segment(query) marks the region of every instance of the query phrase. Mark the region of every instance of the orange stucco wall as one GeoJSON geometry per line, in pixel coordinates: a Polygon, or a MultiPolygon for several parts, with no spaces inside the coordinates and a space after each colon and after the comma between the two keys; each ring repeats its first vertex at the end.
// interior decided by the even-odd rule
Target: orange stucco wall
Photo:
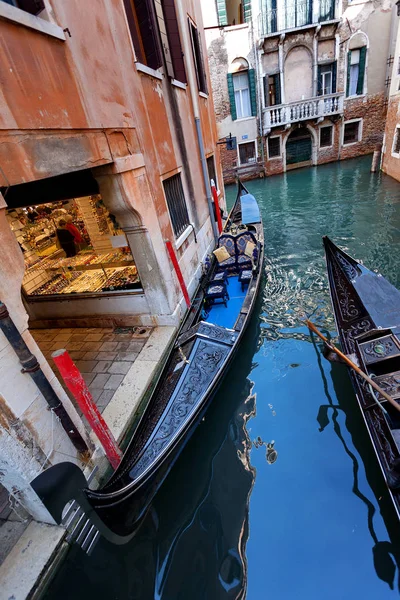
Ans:
{"type": "MultiPolygon", "coordinates": [[[[140,201],[152,204],[154,211],[153,230],[163,238],[174,239],[161,181],[168,174],[181,170],[189,213],[197,228],[201,228],[209,217],[196,134],[194,115],[189,85],[184,89],[172,85],[164,73],[161,79],[138,71],[122,0],[92,0],[86,3],[79,0],[46,0],[47,13],[54,23],[70,32],[63,41],[5,20],[0,20],[0,71],[1,75],[0,108],[0,185],[14,185],[80,169],[95,167],[110,163],[117,157],[132,154],[143,154],[150,196],[140,201]]],[[[220,168],[210,80],[207,67],[209,98],[199,97],[200,115],[206,154],[215,153],[218,177],[222,181],[220,168]]],[[[201,31],[202,23],[200,3],[193,0],[183,0],[185,15],[189,15],[201,31]]],[[[186,70],[193,68],[193,58],[190,52],[185,54],[186,70]]],[[[207,64],[205,41],[202,33],[204,58],[207,64]]],[[[178,253],[183,258],[184,249],[178,253]]]]}

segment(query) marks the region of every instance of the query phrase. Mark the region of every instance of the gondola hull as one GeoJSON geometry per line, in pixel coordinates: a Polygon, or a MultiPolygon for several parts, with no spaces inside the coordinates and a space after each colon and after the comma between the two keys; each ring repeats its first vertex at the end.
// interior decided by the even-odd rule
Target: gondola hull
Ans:
{"type": "MultiPolygon", "coordinates": [[[[214,259],[192,306],[181,328],[174,347],[164,368],[150,400],[126,450],[120,465],[104,487],[99,490],[84,489],[80,482],[75,487],[74,499],[100,533],[114,543],[124,543],[130,540],[140,525],[157,491],[205,413],[240,346],[241,340],[251,318],[262,279],[263,251],[263,228],[257,202],[240,183],[237,200],[229,216],[224,233],[225,238],[236,246],[236,240],[241,242],[243,251],[248,239],[257,243],[249,246],[256,247],[246,292],[242,281],[240,292],[241,271],[239,267],[239,257],[235,255],[236,272],[229,271],[231,284],[243,297],[227,301],[224,306],[209,306],[208,313],[204,315],[206,294],[209,285],[214,285],[216,274],[221,271],[219,263],[214,259]],[[227,321],[228,316],[233,320],[228,326],[222,326],[217,320],[227,321]]],[[[56,520],[60,520],[60,506],[64,500],[71,500],[73,486],[69,486],[68,498],[60,492],[56,511],[50,470],[35,480],[33,486],[56,520]],[[52,497],[53,506],[49,506],[47,500],[52,497]]],[[[242,252],[240,256],[247,265],[250,258],[242,252]]],[[[82,480],[76,474],[76,481],[82,480]]]]}
{"type": "MultiPolygon", "coordinates": [[[[378,273],[372,272],[339,249],[329,238],[325,237],[324,244],[331,299],[338,333],[343,351],[347,354],[386,392],[399,404],[400,397],[400,292],[378,273]]],[[[400,412],[380,395],[376,393],[362,377],[349,368],[349,372],[359,406],[381,469],[386,481],[397,514],[400,519],[400,489],[390,489],[396,476],[395,467],[400,455],[400,412]]]]}

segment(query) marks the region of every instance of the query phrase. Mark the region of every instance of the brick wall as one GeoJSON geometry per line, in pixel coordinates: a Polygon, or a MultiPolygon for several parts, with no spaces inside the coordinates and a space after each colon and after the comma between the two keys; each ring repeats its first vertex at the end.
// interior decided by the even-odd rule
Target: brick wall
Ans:
{"type": "Polygon", "coordinates": [[[392,156],[392,151],[394,138],[396,127],[400,123],[399,104],[399,97],[396,95],[390,99],[388,108],[385,132],[385,140],[382,170],[389,175],[399,181],[400,181],[400,158],[392,156]]]}
{"type": "Polygon", "coordinates": [[[360,118],[363,118],[362,129],[362,141],[348,146],[343,146],[340,153],[340,159],[345,159],[372,153],[378,144],[382,144],[385,124],[386,110],[386,106],[383,91],[382,93],[364,98],[359,98],[345,101],[344,122],[348,120],[360,118]]]}

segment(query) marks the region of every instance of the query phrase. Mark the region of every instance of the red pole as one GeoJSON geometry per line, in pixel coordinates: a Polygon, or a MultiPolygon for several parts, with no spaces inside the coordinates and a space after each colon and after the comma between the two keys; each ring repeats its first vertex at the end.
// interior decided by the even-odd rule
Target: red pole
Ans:
{"type": "Polygon", "coordinates": [[[115,469],[118,467],[121,461],[122,453],[106,423],[102,417],[80,372],[65,349],[61,349],[52,353],[52,357],[58,369],[68,388],[73,395],[82,411],[103,447],[111,466],[115,469]]]}
{"type": "Polygon", "coordinates": [[[211,186],[211,188],[214,200],[216,214],[219,233],[221,234],[223,226],[222,225],[222,221],[221,217],[219,204],[217,191],[215,185],[215,184],[211,186]]]}
{"type": "Polygon", "coordinates": [[[165,243],[170,257],[177,275],[178,280],[183,293],[184,298],[186,302],[188,309],[191,305],[190,299],[186,285],[184,281],[182,273],[179,266],[178,261],[170,241],[166,239],[165,243]]]}

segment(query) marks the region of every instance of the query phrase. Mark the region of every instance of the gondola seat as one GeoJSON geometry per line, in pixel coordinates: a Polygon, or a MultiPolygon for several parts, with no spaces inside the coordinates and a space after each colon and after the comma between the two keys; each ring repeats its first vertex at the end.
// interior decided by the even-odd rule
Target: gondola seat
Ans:
{"type": "Polygon", "coordinates": [[[241,283],[241,287],[242,291],[244,291],[245,285],[249,284],[252,278],[253,274],[252,269],[245,269],[240,272],[239,277],[239,282],[241,283]]]}
{"type": "Polygon", "coordinates": [[[253,233],[246,231],[235,236],[228,234],[221,235],[218,241],[218,248],[224,248],[230,257],[218,263],[217,272],[226,272],[229,274],[237,273],[244,269],[251,269],[253,266],[253,260],[257,260],[259,249],[259,245],[253,233]]]}
{"type": "Polygon", "coordinates": [[[221,300],[227,308],[227,300],[229,300],[229,296],[225,282],[211,282],[207,287],[205,291],[204,302],[206,307],[208,307],[215,303],[217,300],[221,300]]]}

